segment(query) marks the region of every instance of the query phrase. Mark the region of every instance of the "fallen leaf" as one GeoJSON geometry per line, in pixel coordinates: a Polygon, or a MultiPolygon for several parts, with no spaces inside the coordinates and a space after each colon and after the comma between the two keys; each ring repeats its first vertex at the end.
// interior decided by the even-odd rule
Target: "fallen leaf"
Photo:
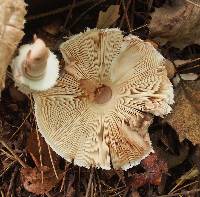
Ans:
{"type": "Polygon", "coordinates": [[[59,158],[60,158],[55,152],[51,150],[51,154],[53,162],[54,163],[52,163],[50,155],[48,146],[45,141],[38,132],[38,138],[36,132],[31,132],[28,139],[27,146],[26,148],[29,153],[31,156],[36,166],[35,168],[29,168],[31,167],[21,169],[21,177],[22,183],[25,189],[30,192],[37,194],[44,194],[49,191],[62,179],[64,175],[64,171],[60,169],[59,168],[59,158]],[[54,164],[55,170],[53,167],[54,164]],[[41,161],[42,158],[42,163],[41,161]]]}
{"type": "Polygon", "coordinates": [[[62,179],[63,175],[63,173],[58,173],[58,179],[56,178],[54,173],[51,168],[47,167],[48,166],[43,166],[43,176],[42,173],[36,168],[22,168],[21,171],[21,177],[22,183],[25,189],[28,191],[39,195],[40,194],[44,194],[48,192],[62,179]]]}
{"type": "Polygon", "coordinates": [[[170,114],[166,117],[166,121],[175,129],[179,136],[180,141],[184,140],[185,138],[189,140],[194,144],[199,144],[200,142],[200,131],[199,133],[200,124],[200,80],[196,80],[198,81],[185,81],[181,83],[180,82],[175,90],[175,105],[174,105],[172,113],[170,114]]]}
{"type": "Polygon", "coordinates": [[[120,5],[110,5],[106,11],[105,12],[101,11],[100,11],[97,23],[97,28],[107,28],[111,26],[114,22],[116,22],[119,17],[120,17],[119,12],[120,5]]]}
{"type": "Polygon", "coordinates": [[[183,0],[175,0],[174,2],[173,0],[173,5],[171,6],[166,3],[163,7],[159,8],[156,9],[151,15],[152,19],[149,25],[150,33],[151,36],[162,45],[166,44],[168,42],[173,46],[181,49],[185,47],[186,46],[193,44],[200,44],[200,10],[198,6],[192,3],[190,3],[194,0],[191,0],[191,2],[187,1],[183,0]]]}
{"type": "Polygon", "coordinates": [[[145,171],[144,173],[134,173],[130,181],[131,187],[135,189],[136,189],[147,184],[159,185],[161,182],[162,174],[166,173],[167,171],[167,165],[164,161],[157,157],[157,155],[153,153],[152,153],[143,160],[141,162],[142,167],[146,170],[145,171]]]}

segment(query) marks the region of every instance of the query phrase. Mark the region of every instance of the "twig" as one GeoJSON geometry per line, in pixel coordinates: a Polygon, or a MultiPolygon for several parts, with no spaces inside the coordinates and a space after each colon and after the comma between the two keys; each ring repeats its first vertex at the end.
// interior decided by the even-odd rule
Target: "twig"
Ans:
{"type": "Polygon", "coordinates": [[[12,135],[9,140],[12,140],[15,135],[17,134],[24,124],[29,117],[32,112],[31,108],[30,111],[25,118],[21,124],[17,129],[12,135]]]}
{"type": "Polygon", "coordinates": [[[200,189],[193,189],[195,190],[181,192],[179,193],[170,194],[157,196],[158,197],[171,197],[183,195],[186,196],[190,196],[188,195],[193,194],[199,192],[200,192],[200,189]]]}
{"type": "Polygon", "coordinates": [[[8,159],[14,160],[14,157],[6,151],[2,149],[0,149],[0,150],[2,153],[3,154],[7,156],[7,158],[3,161],[7,161],[5,160],[8,159]]]}
{"type": "Polygon", "coordinates": [[[84,16],[90,11],[97,6],[106,1],[107,0],[98,0],[100,1],[96,3],[92,6],[80,14],[78,18],[73,22],[75,23],[71,23],[73,24],[69,27],[69,29],[76,25],[83,17],[84,16]]]}
{"type": "Polygon", "coordinates": [[[199,7],[200,9],[200,5],[195,3],[190,0],[185,0],[188,2],[194,5],[195,6],[199,7]]]}
{"type": "Polygon", "coordinates": [[[148,0],[148,13],[151,9],[153,4],[153,0],[148,0]]]}
{"type": "Polygon", "coordinates": [[[19,169],[18,170],[18,166],[16,166],[12,175],[8,189],[6,197],[7,196],[9,196],[7,197],[12,196],[13,189],[12,188],[14,184],[15,179],[19,169]]]}
{"type": "MultiPolygon", "coordinates": [[[[66,6],[61,8],[59,8],[55,10],[50,11],[36,15],[33,15],[26,18],[27,21],[30,21],[42,18],[49,16],[58,14],[63,12],[67,10],[70,10],[71,9],[71,5],[66,6]]],[[[79,7],[93,1],[96,1],[94,0],[83,0],[85,1],[81,1],[74,6],[75,7],[79,7]]]]}
{"type": "Polygon", "coordinates": [[[135,7],[135,0],[132,0],[131,12],[130,19],[131,27],[133,30],[134,25],[134,21],[135,7]]]}
{"type": "Polygon", "coordinates": [[[199,181],[195,181],[193,182],[188,184],[183,186],[184,187],[178,188],[178,189],[173,191],[173,193],[176,193],[185,188],[195,184],[199,183],[199,181]]]}
{"type": "Polygon", "coordinates": [[[176,67],[177,72],[181,74],[182,73],[194,72],[197,71],[197,73],[200,69],[200,65],[199,67],[200,63],[200,58],[195,58],[197,59],[191,59],[191,61],[188,61],[185,63],[178,65],[177,69],[176,67]]]}
{"type": "Polygon", "coordinates": [[[65,170],[63,178],[60,189],[60,192],[64,189],[66,177],[67,171],[67,167],[69,167],[69,166],[66,162],[65,164],[65,170]]]}
{"type": "Polygon", "coordinates": [[[41,154],[42,150],[42,149],[40,141],[40,137],[37,129],[36,131],[38,144],[40,159],[40,168],[42,179],[42,185],[44,182],[44,176],[43,167],[42,156],[42,152],[41,154]]]}
{"type": "Polygon", "coordinates": [[[14,165],[17,161],[16,160],[12,161],[4,170],[3,168],[3,171],[0,175],[0,179],[10,168],[10,167],[14,165]]]}
{"type": "Polygon", "coordinates": [[[120,29],[122,27],[124,19],[126,19],[127,24],[128,28],[128,29],[130,32],[132,28],[131,27],[129,20],[128,14],[127,13],[131,4],[131,0],[128,1],[127,5],[126,6],[124,0],[120,1],[122,2],[122,6],[124,10],[124,15],[123,13],[122,19],[119,26],[120,26],[120,29]]]}
{"type": "Polygon", "coordinates": [[[73,0],[73,1],[68,13],[63,26],[63,29],[65,29],[67,25],[72,14],[73,8],[74,8],[76,4],[76,0],[73,0]]]}
{"type": "Polygon", "coordinates": [[[15,160],[19,162],[25,169],[27,166],[21,159],[17,154],[15,154],[13,150],[1,139],[0,138],[0,142],[9,152],[10,150],[10,152],[13,156],[15,160]]]}
{"type": "Polygon", "coordinates": [[[100,179],[98,173],[98,171],[96,171],[96,173],[98,185],[100,197],[104,196],[102,195],[102,191],[100,179]]]}
{"type": "Polygon", "coordinates": [[[44,194],[48,197],[52,197],[49,192],[47,192],[44,194]]]}
{"type": "Polygon", "coordinates": [[[144,24],[146,25],[143,25],[130,31],[129,33],[136,31],[140,29],[148,26],[148,24],[144,24]]]}
{"type": "Polygon", "coordinates": [[[50,158],[54,172],[57,179],[58,181],[59,177],[58,179],[58,175],[56,171],[56,170],[52,156],[50,146],[48,144],[48,149],[50,158]]]}
{"type": "Polygon", "coordinates": [[[92,167],[90,172],[90,176],[87,189],[85,197],[89,197],[89,193],[91,186],[93,176],[94,170],[94,168],[92,167]]]}
{"type": "Polygon", "coordinates": [[[0,190],[1,197],[5,197],[5,196],[2,190],[0,190]]]}

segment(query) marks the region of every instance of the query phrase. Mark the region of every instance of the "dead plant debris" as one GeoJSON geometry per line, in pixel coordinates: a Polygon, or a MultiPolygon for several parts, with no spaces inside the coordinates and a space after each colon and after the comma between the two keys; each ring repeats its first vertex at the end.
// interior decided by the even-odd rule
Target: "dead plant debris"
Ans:
{"type": "MultiPolygon", "coordinates": [[[[57,0],[48,1],[24,0],[27,5],[25,12],[25,5],[22,0],[2,0],[0,4],[1,15],[0,20],[0,31],[1,35],[0,50],[0,58],[1,62],[0,69],[0,89],[5,88],[1,93],[0,110],[0,196],[33,197],[71,197],[75,196],[86,197],[135,197],[158,196],[166,197],[175,196],[200,196],[200,167],[199,163],[200,153],[200,126],[199,122],[200,100],[200,85],[199,81],[200,67],[200,5],[199,0],[154,0],[150,1],[134,0],[71,0],[67,1],[57,0]],[[34,34],[43,39],[47,45],[57,56],[63,68],[60,68],[60,75],[64,72],[64,62],[59,51],[59,45],[73,35],[95,27],[102,28],[119,27],[125,36],[131,33],[152,44],[167,59],[166,66],[169,77],[174,86],[175,102],[172,113],[163,119],[156,117],[153,123],[149,129],[149,133],[155,153],[151,154],[138,165],[125,171],[112,169],[106,170],[92,168],[88,169],[76,166],[67,162],[53,151],[46,143],[39,133],[36,125],[33,106],[33,100],[31,96],[22,94],[14,85],[13,78],[10,69],[7,65],[11,62],[11,57],[14,53],[18,54],[18,43],[24,44],[31,43],[34,34]],[[22,31],[24,21],[26,25],[22,31]]],[[[80,81],[86,95],[90,97],[91,102],[95,99],[93,91],[90,87],[90,81],[80,81]]]]}
{"type": "Polygon", "coordinates": [[[152,37],[156,40],[162,45],[163,45],[168,42],[171,44],[169,45],[182,49],[187,46],[193,44],[200,44],[200,9],[197,5],[200,5],[199,2],[196,6],[193,2],[193,0],[189,1],[185,0],[174,0],[172,4],[170,5],[169,3],[165,3],[165,5],[160,8],[156,8],[155,13],[154,11],[151,15],[152,19],[149,25],[150,33],[152,37]]]}

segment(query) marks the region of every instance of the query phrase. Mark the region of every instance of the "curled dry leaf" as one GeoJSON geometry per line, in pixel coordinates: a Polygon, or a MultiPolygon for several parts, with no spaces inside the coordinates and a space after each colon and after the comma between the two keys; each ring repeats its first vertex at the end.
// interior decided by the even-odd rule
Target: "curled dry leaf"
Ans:
{"type": "Polygon", "coordinates": [[[166,119],[168,122],[177,132],[181,141],[185,139],[185,138],[189,140],[194,144],[199,144],[200,142],[200,134],[199,130],[200,126],[200,112],[199,114],[200,108],[200,80],[196,80],[198,81],[185,81],[179,84],[176,89],[175,92],[176,92],[175,97],[175,104],[173,108],[173,112],[172,113],[168,115],[166,119]]]}
{"type": "Polygon", "coordinates": [[[0,11],[1,15],[0,20],[0,68],[0,90],[4,89],[5,83],[5,76],[8,64],[9,64],[13,54],[17,46],[24,34],[22,30],[24,26],[24,17],[26,13],[25,6],[25,4],[23,0],[14,0],[16,1],[10,0],[1,0],[0,7],[0,11]]]}
{"type": "Polygon", "coordinates": [[[170,42],[171,46],[173,46],[181,49],[188,45],[195,44],[200,44],[200,8],[194,4],[190,2],[183,0],[174,0],[172,7],[167,4],[160,8],[157,8],[151,15],[152,19],[149,25],[150,33],[151,31],[151,36],[155,38],[155,40],[159,41],[161,45],[165,44],[166,42],[170,42]]]}
{"type": "Polygon", "coordinates": [[[101,11],[100,11],[97,23],[97,28],[107,28],[111,26],[114,22],[116,22],[119,17],[120,17],[119,12],[120,5],[111,5],[105,12],[101,11]]]}

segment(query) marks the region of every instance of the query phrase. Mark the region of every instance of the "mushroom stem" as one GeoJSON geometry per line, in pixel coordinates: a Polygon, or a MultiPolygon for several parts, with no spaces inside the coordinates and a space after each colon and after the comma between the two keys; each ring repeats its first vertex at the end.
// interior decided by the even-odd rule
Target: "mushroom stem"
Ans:
{"type": "Polygon", "coordinates": [[[22,71],[26,78],[33,80],[38,80],[42,78],[45,73],[45,72],[47,65],[47,60],[49,56],[49,50],[46,46],[43,40],[40,39],[35,36],[34,37],[34,43],[33,43],[31,48],[28,52],[26,56],[26,58],[22,64],[22,71]]]}

